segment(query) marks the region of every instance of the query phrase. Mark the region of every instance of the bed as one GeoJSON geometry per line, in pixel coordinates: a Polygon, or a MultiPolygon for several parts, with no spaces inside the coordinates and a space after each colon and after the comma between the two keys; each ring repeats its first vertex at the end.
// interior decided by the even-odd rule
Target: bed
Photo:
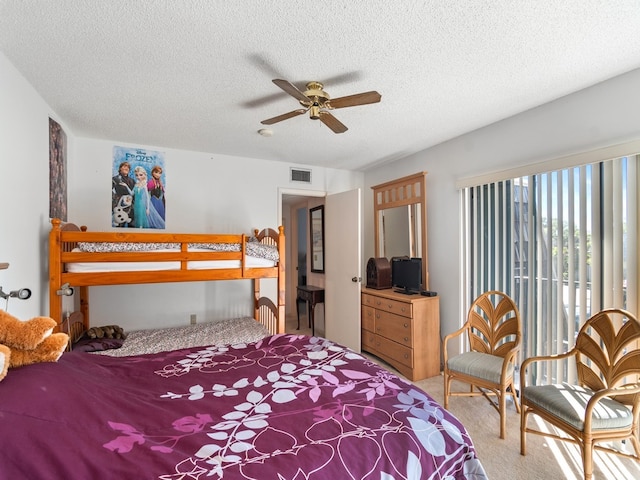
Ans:
{"type": "Polygon", "coordinates": [[[277,333],[249,343],[214,344],[147,354],[117,357],[72,351],[64,353],[57,363],[43,363],[12,370],[0,384],[0,414],[4,433],[0,479],[31,478],[99,479],[104,478],[167,479],[254,479],[258,480],[307,479],[487,479],[468,434],[458,420],[421,390],[351,350],[323,338],[277,333]]]}
{"type": "Polygon", "coordinates": [[[49,282],[50,316],[61,325],[65,320],[63,316],[63,297],[74,289],[79,292],[80,307],[86,330],[90,325],[89,290],[90,286],[247,279],[253,282],[254,318],[265,325],[271,333],[284,333],[285,311],[285,250],[284,228],[255,231],[253,236],[242,234],[198,234],[141,232],[134,229],[125,229],[114,232],[90,232],[85,228],[53,218],[49,238],[49,282]],[[277,278],[277,299],[275,303],[261,292],[260,279],[277,278]]]}

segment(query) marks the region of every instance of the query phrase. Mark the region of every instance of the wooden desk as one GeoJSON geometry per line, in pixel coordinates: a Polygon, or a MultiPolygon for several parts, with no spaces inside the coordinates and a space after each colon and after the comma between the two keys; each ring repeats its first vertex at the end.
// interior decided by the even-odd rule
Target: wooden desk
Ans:
{"type": "Polygon", "coordinates": [[[319,287],[305,285],[303,286],[297,286],[297,297],[296,302],[297,318],[298,322],[297,329],[300,329],[300,322],[299,301],[301,300],[307,302],[308,306],[309,323],[312,330],[312,335],[315,335],[314,316],[314,310],[317,303],[324,303],[324,289],[319,287]]]}

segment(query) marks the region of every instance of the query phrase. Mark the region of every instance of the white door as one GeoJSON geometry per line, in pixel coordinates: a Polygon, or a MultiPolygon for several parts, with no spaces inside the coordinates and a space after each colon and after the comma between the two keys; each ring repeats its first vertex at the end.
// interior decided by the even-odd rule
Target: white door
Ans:
{"type": "Polygon", "coordinates": [[[337,194],[327,195],[325,203],[325,337],[359,352],[361,348],[360,313],[361,301],[360,297],[361,267],[361,190],[357,189],[337,194]]]}

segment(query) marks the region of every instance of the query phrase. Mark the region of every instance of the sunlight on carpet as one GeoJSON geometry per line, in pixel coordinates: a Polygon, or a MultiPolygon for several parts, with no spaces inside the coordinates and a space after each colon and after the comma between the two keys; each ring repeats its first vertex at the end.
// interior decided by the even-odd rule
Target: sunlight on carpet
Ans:
{"type": "MultiPolygon", "coordinates": [[[[595,476],[595,478],[618,479],[635,479],[640,478],[640,471],[638,464],[615,455],[595,450],[593,455],[594,475],[598,470],[602,472],[602,476],[595,476]],[[630,466],[637,468],[627,468],[630,466]]],[[[540,437],[549,447],[555,460],[563,471],[568,473],[566,477],[569,480],[582,480],[582,463],[580,450],[578,446],[574,444],[553,439],[540,437]],[[569,472],[577,472],[576,476],[569,472]]],[[[543,421],[543,420],[531,414],[529,422],[535,422],[535,427],[545,432],[551,432],[557,435],[562,435],[561,431],[543,421]]],[[[624,447],[618,443],[614,447],[620,450],[625,451],[624,447]]],[[[530,442],[534,435],[527,435],[527,445],[530,442]]]]}

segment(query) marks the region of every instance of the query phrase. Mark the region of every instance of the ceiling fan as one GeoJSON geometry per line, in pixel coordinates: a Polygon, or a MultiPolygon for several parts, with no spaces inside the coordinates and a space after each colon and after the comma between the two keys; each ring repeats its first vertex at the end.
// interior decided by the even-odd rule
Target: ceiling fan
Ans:
{"type": "Polygon", "coordinates": [[[342,133],[348,130],[346,126],[330,113],[330,110],[380,102],[381,96],[378,92],[372,91],[331,99],[328,93],[323,90],[324,87],[322,83],[315,81],[308,82],[306,85],[306,91],[303,92],[287,80],[279,79],[274,79],[273,82],[284,91],[298,100],[304,108],[299,109],[271,118],[262,121],[261,124],[270,125],[309,112],[311,120],[319,120],[328,127],[335,133],[342,133]]]}

